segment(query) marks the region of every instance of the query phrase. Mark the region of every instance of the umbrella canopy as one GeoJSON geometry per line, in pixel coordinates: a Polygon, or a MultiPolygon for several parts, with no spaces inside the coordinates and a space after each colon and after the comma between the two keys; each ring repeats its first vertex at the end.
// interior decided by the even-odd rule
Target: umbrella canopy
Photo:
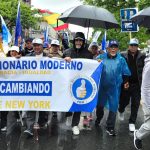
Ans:
{"type": "Polygon", "coordinates": [[[135,15],[130,19],[134,21],[139,25],[140,25],[144,27],[150,28],[150,7],[147,8],[140,11],[135,15]]]}
{"type": "Polygon", "coordinates": [[[118,28],[119,26],[117,21],[112,13],[111,13],[107,10],[103,8],[99,8],[94,6],[85,5],[81,5],[79,6],[73,7],[67,10],[63,13],[62,14],[59,18],[59,20],[61,20],[66,23],[69,23],[79,25],[85,27],[99,27],[107,29],[114,28],[118,28]]]}

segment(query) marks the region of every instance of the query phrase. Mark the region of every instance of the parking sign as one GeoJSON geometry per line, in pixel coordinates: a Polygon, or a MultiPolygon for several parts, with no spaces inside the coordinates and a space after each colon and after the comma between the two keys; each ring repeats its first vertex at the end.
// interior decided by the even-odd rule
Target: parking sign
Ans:
{"type": "Polygon", "coordinates": [[[133,21],[130,19],[130,18],[138,12],[138,9],[136,8],[125,8],[127,9],[122,9],[120,10],[121,22],[121,31],[124,32],[138,32],[139,28],[137,24],[133,21]]]}

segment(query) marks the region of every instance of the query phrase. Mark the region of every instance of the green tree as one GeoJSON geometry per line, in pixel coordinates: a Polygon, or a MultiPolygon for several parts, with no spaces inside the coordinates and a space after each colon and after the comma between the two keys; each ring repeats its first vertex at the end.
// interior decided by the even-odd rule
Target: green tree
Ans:
{"type": "MultiPolygon", "coordinates": [[[[80,0],[82,1],[86,4],[93,5],[95,6],[102,7],[108,10],[112,13],[113,13],[118,22],[121,23],[120,14],[120,9],[127,8],[135,8],[137,5],[140,11],[141,10],[146,7],[150,6],[150,1],[148,0],[139,0],[138,4],[135,0],[80,0]]],[[[120,44],[120,48],[121,50],[125,50],[129,41],[129,33],[121,32],[121,29],[109,29],[107,33],[107,38],[108,40],[113,38],[118,40],[120,44]]],[[[139,32],[133,33],[132,32],[132,37],[135,37],[139,39],[140,43],[140,47],[142,48],[146,45],[142,45],[150,38],[150,30],[146,29],[147,28],[140,27],[140,28],[139,32]]],[[[100,29],[101,30],[104,31],[104,29],[100,29]]],[[[96,29],[94,30],[100,30],[98,29],[96,29]]],[[[101,40],[100,38],[99,40],[101,40]]]]}
{"type": "MultiPolygon", "coordinates": [[[[0,15],[2,15],[6,23],[8,28],[9,28],[11,32],[12,30],[15,26],[17,13],[18,1],[19,0],[0,0],[0,15]]],[[[31,27],[35,27],[38,20],[35,16],[34,18],[34,13],[35,15],[37,11],[35,10],[31,10],[30,6],[29,6],[26,4],[22,2],[21,3],[21,19],[22,29],[29,29],[31,27]]]]}

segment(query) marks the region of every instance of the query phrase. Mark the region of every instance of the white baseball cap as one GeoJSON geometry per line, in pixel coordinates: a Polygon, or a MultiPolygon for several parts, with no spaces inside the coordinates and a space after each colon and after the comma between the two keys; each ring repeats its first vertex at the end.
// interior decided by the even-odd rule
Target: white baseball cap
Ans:
{"type": "Polygon", "coordinates": [[[55,45],[60,46],[60,44],[58,40],[52,40],[51,43],[51,45],[55,45]]]}
{"type": "Polygon", "coordinates": [[[92,46],[96,46],[98,50],[99,46],[97,42],[93,42],[89,45],[89,49],[88,47],[89,51],[91,51],[92,46]]]}
{"type": "Polygon", "coordinates": [[[129,45],[134,44],[139,45],[139,43],[138,39],[134,38],[130,40],[129,45]]]}
{"type": "Polygon", "coordinates": [[[15,51],[19,53],[19,47],[17,46],[13,46],[7,51],[15,51]]]}
{"type": "Polygon", "coordinates": [[[38,44],[43,45],[43,43],[42,39],[36,38],[31,42],[34,44],[38,44]]]}

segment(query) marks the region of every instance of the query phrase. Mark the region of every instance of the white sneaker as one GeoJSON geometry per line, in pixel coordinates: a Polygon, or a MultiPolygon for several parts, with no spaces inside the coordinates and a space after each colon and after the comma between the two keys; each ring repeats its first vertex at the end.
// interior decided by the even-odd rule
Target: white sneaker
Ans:
{"type": "Polygon", "coordinates": [[[7,131],[7,127],[6,126],[2,128],[1,129],[2,133],[3,132],[7,131]]]}
{"type": "Polygon", "coordinates": [[[22,118],[27,118],[27,112],[26,111],[22,111],[22,118]]]}
{"type": "Polygon", "coordinates": [[[118,118],[120,121],[124,121],[124,112],[122,113],[118,112],[118,118]]]}
{"type": "Polygon", "coordinates": [[[79,135],[80,133],[79,127],[78,126],[74,126],[72,129],[74,135],[79,135]]]}
{"type": "Polygon", "coordinates": [[[68,117],[66,119],[66,126],[70,127],[72,123],[72,116],[68,117]]]}
{"type": "Polygon", "coordinates": [[[129,124],[129,130],[130,132],[134,132],[135,130],[135,124],[129,124]]]}
{"type": "Polygon", "coordinates": [[[24,131],[25,134],[29,136],[33,136],[33,132],[27,129],[27,130],[24,131]]]}

